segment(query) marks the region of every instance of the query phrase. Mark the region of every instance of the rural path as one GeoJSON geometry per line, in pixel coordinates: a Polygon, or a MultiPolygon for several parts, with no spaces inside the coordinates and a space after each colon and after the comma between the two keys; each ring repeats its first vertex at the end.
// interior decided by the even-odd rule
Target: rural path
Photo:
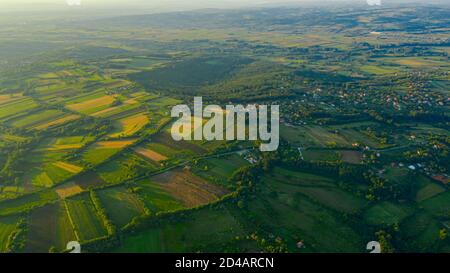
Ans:
{"type": "Polygon", "coordinates": [[[397,146],[388,148],[380,149],[372,149],[372,151],[378,152],[382,152],[391,151],[398,150],[409,147],[411,145],[404,145],[400,146],[397,146]]]}

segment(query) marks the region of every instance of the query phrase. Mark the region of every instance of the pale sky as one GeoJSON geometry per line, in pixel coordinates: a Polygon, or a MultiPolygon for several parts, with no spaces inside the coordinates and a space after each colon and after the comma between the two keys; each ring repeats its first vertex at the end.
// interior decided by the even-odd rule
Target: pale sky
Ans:
{"type": "Polygon", "coordinates": [[[209,8],[230,9],[246,7],[261,7],[274,5],[287,4],[315,3],[329,1],[327,2],[360,1],[364,3],[367,0],[0,0],[0,14],[12,14],[17,12],[37,15],[36,11],[51,12],[62,15],[62,12],[71,11],[88,16],[93,12],[99,16],[117,15],[119,13],[123,15],[130,14],[143,14],[201,9],[209,8]],[[81,6],[75,5],[69,6],[68,2],[75,2],[81,1],[81,6]]]}
{"type": "Polygon", "coordinates": [[[103,9],[120,7],[121,8],[128,8],[128,9],[141,7],[146,9],[171,10],[183,10],[207,8],[230,8],[254,6],[262,6],[274,4],[289,3],[315,2],[326,1],[349,1],[347,0],[0,0],[0,12],[10,9],[25,9],[29,8],[36,9],[44,9],[63,7],[69,7],[68,2],[81,2],[81,7],[103,9]]]}
{"type": "MultiPolygon", "coordinates": [[[[345,1],[347,0],[0,0],[0,6],[2,7],[15,5],[34,4],[32,5],[44,4],[48,5],[49,4],[67,5],[67,1],[81,1],[82,5],[91,6],[113,6],[121,4],[130,5],[139,5],[178,6],[202,6],[206,7],[217,6],[227,7],[225,6],[262,5],[269,4],[290,3],[313,2],[329,1],[334,2],[345,1]]],[[[366,0],[359,0],[362,1],[366,0]]]]}
{"type": "MultiPolygon", "coordinates": [[[[295,3],[297,4],[306,3],[312,3],[329,2],[333,3],[344,2],[352,2],[364,4],[368,1],[380,1],[378,0],[0,0],[0,12],[10,9],[25,9],[29,8],[46,10],[50,7],[68,7],[67,1],[74,2],[81,1],[81,6],[87,8],[98,8],[102,9],[113,8],[139,8],[161,10],[183,10],[207,8],[232,8],[254,6],[260,6],[295,3]]],[[[424,2],[426,3],[440,1],[445,2],[449,0],[381,0],[382,3],[399,2],[424,2]]]]}
{"type": "MultiPolygon", "coordinates": [[[[131,4],[156,4],[160,5],[164,3],[165,4],[170,5],[177,4],[181,5],[194,4],[207,4],[211,5],[218,4],[222,5],[231,4],[241,3],[254,4],[277,3],[290,2],[301,2],[306,0],[80,0],[82,4],[89,5],[104,5],[131,4]]],[[[61,4],[66,5],[67,0],[0,0],[0,5],[37,4],[61,4]]],[[[314,0],[319,1],[321,0],[314,0]]]]}

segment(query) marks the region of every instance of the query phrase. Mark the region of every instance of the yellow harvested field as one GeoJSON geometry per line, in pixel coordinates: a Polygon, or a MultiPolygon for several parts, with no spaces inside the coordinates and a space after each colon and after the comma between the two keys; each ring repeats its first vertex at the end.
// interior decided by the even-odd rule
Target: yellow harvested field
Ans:
{"type": "Polygon", "coordinates": [[[64,185],[62,185],[56,188],[55,190],[59,197],[62,199],[75,195],[82,192],[83,190],[81,187],[73,182],[71,182],[64,185]]]}
{"type": "Polygon", "coordinates": [[[129,99],[125,101],[124,100],[124,104],[128,104],[131,105],[139,103],[136,99],[132,98],[133,99],[129,99]]]}
{"type": "MultiPolygon", "coordinates": [[[[89,116],[91,116],[96,117],[101,116],[108,113],[116,110],[124,106],[122,105],[118,106],[116,106],[107,108],[100,111],[94,113],[89,116]]],[[[138,103],[138,101],[134,99],[130,99],[125,101],[124,100],[124,104],[132,105],[138,103]]]]}
{"type": "Polygon", "coordinates": [[[149,123],[149,119],[147,115],[146,115],[142,113],[136,115],[119,120],[120,128],[121,126],[121,131],[117,133],[111,134],[110,137],[114,138],[118,137],[122,137],[131,136],[142,129],[143,127],[149,123]]]}
{"type": "Polygon", "coordinates": [[[395,62],[402,65],[414,67],[419,67],[427,65],[427,63],[419,60],[409,59],[399,59],[401,60],[396,60],[395,62]]]}
{"type": "Polygon", "coordinates": [[[39,181],[39,186],[50,187],[52,186],[54,182],[53,181],[46,172],[43,172],[36,177],[36,181],[39,181]]]}
{"type": "Polygon", "coordinates": [[[79,149],[83,147],[83,144],[66,144],[64,145],[53,145],[53,146],[46,149],[44,150],[49,151],[53,151],[68,150],[79,149]]]}
{"type": "Polygon", "coordinates": [[[0,95],[0,105],[3,104],[19,99],[23,97],[22,94],[7,94],[5,95],[0,95]]]}
{"type": "Polygon", "coordinates": [[[149,149],[141,148],[142,147],[134,149],[135,152],[141,155],[146,158],[150,159],[150,160],[158,162],[163,161],[168,159],[167,157],[149,149]]]}
{"type": "Polygon", "coordinates": [[[77,173],[81,172],[83,169],[83,168],[78,166],[67,163],[60,161],[53,163],[53,165],[69,172],[74,174],[77,173]]]}
{"type": "Polygon", "coordinates": [[[402,57],[400,58],[396,58],[391,61],[393,62],[404,66],[415,67],[413,68],[428,67],[438,67],[448,65],[443,60],[430,58],[410,57],[402,57]]]}
{"type": "Polygon", "coordinates": [[[6,134],[4,134],[0,136],[1,139],[6,141],[17,142],[21,142],[26,140],[28,138],[16,135],[6,134]]]}
{"type": "Polygon", "coordinates": [[[95,148],[102,149],[117,149],[124,148],[132,144],[136,141],[134,138],[133,140],[129,140],[111,141],[102,141],[95,144],[95,148]]]}
{"type": "Polygon", "coordinates": [[[120,106],[116,106],[114,107],[110,107],[94,113],[89,116],[96,117],[106,114],[119,108],[120,108],[120,106]]]}
{"type": "Polygon", "coordinates": [[[114,102],[115,98],[112,96],[104,96],[99,98],[98,98],[79,103],[77,103],[66,106],[69,109],[73,111],[82,111],[87,110],[89,109],[103,106],[108,105],[114,102]]]}
{"type": "Polygon", "coordinates": [[[135,99],[139,99],[144,98],[150,94],[146,92],[136,92],[138,93],[133,93],[131,96],[135,99]]]}
{"type": "Polygon", "coordinates": [[[40,130],[44,130],[50,127],[57,125],[63,124],[67,122],[75,120],[80,118],[80,116],[78,115],[70,115],[62,118],[51,121],[44,124],[43,124],[33,127],[33,129],[40,130]]]}

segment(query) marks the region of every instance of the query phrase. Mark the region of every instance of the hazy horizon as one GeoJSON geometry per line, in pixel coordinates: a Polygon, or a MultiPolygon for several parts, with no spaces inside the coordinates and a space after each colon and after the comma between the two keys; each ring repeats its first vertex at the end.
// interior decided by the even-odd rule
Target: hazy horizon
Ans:
{"type": "MultiPolygon", "coordinates": [[[[0,12],[6,15],[16,13],[31,15],[33,16],[43,12],[60,13],[60,15],[68,13],[79,16],[79,15],[90,16],[94,13],[97,16],[108,16],[160,13],[167,12],[187,11],[203,9],[234,9],[260,7],[281,6],[285,5],[318,4],[317,0],[219,0],[166,0],[163,2],[159,0],[58,0],[0,0],[0,12]],[[77,1],[81,1],[81,5],[76,4],[77,1]],[[76,3],[70,6],[68,2],[76,3]]],[[[351,1],[364,3],[367,0],[318,0],[323,3],[329,2],[342,3],[351,1]]]]}
{"type": "MultiPolygon", "coordinates": [[[[368,0],[243,0],[165,0],[162,4],[160,0],[1,0],[0,5],[1,11],[16,10],[24,10],[29,9],[38,10],[57,9],[66,7],[70,7],[69,2],[73,3],[72,7],[80,7],[76,3],[81,1],[81,7],[100,9],[122,8],[129,9],[139,8],[172,11],[173,10],[185,10],[205,8],[229,8],[252,7],[276,5],[299,4],[342,3],[348,2],[365,4],[368,0]]],[[[381,0],[382,4],[397,3],[411,3],[416,2],[431,3],[446,2],[442,0],[427,1],[407,0],[381,0]]]]}
{"type": "Polygon", "coordinates": [[[349,7],[378,7],[377,2],[381,1],[381,7],[403,3],[421,3],[426,5],[435,4],[450,4],[442,0],[430,0],[425,2],[416,0],[165,0],[162,2],[159,0],[0,0],[0,21],[4,23],[22,22],[25,20],[37,20],[42,21],[58,19],[63,21],[80,20],[121,16],[127,16],[176,12],[184,12],[207,9],[222,9],[226,10],[281,7],[325,7],[345,5],[349,7]]]}

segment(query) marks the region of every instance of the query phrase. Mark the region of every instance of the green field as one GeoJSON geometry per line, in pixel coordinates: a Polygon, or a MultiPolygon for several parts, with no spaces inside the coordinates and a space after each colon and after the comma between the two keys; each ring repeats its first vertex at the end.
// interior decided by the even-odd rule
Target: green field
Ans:
{"type": "Polygon", "coordinates": [[[136,155],[131,154],[127,154],[109,162],[105,164],[98,168],[97,172],[100,177],[105,181],[110,184],[119,183],[139,176],[155,170],[155,165],[136,155]]]}
{"type": "Polygon", "coordinates": [[[211,158],[200,162],[195,168],[195,172],[200,176],[208,180],[224,186],[228,185],[228,181],[232,176],[234,172],[243,167],[250,165],[251,164],[240,156],[236,154],[236,155],[229,156],[224,158],[211,158]]]}
{"type": "Polygon", "coordinates": [[[450,218],[450,194],[449,190],[439,194],[435,196],[420,203],[420,205],[424,207],[428,212],[436,217],[443,218],[450,218]]]}
{"type": "Polygon", "coordinates": [[[91,136],[70,136],[66,137],[63,137],[59,138],[55,141],[55,145],[82,145],[89,142],[93,141],[95,139],[91,136]]]}
{"type": "Polygon", "coordinates": [[[280,133],[281,137],[294,144],[299,145],[302,147],[325,147],[330,146],[345,147],[349,147],[351,144],[349,140],[340,134],[335,133],[331,128],[329,129],[317,126],[292,126],[282,125],[280,129],[280,133]]]}
{"type": "Polygon", "coordinates": [[[184,208],[183,204],[179,201],[175,199],[172,195],[162,188],[162,186],[154,183],[148,179],[145,179],[136,183],[135,188],[134,189],[143,201],[148,209],[153,213],[164,211],[175,211],[184,208]]]}
{"type": "Polygon", "coordinates": [[[0,204],[0,216],[6,215],[17,214],[22,212],[27,211],[37,206],[40,206],[55,200],[59,197],[52,191],[45,190],[40,192],[24,195],[14,199],[1,201],[0,204]]]}
{"type": "Polygon", "coordinates": [[[246,219],[247,225],[258,227],[265,232],[281,236],[286,242],[289,251],[296,252],[301,250],[296,248],[296,242],[303,239],[306,247],[301,252],[328,252],[354,252],[360,251],[362,236],[340,217],[338,212],[355,213],[358,209],[362,209],[364,205],[363,200],[339,189],[332,185],[333,180],[320,176],[288,171],[290,176],[295,176],[295,181],[290,182],[283,177],[284,169],[279,168],[272,174],[264,176],[260,185],[261,197],[250,200],[241,214],[240,219],[246,219]],[[316,185],[315,180],[323,185],[316,185]],[[247,213],[251,217],[246,217],[247,213]]]}
{"type": "Polygon", "coordinates": [[[0,111],[0,120],[20,113],[27,113],[25,112],[35,108],[39,106],[36,102],[29,98],[24,98],[13,102],[2,105],[0,111]]]}
{"type": "Polygon", "coordinates": [[[439,238],[439,230],[443,227],[437,220],[433,218],[428,214],[424,212],[419,212],[405,219],[400,226],[400,228],[404,233],[404,237],[402,238],[404,241],[404,251],[409,253],[408,249],[414,249],[414,252],[423,252],[438,251],[442,244],[442,242],[439,238]]]}
{"type": "Polygon", "coordinates": [[[394,67],[383,66],[379,65],[380,66],[374,65],[367,65],[365,66],[361,66],[359,69],[364,72],[370,74],[381,75],[388,74],[392,74],[398,72],[399,70],[394,67]]]}
{"type": "Polygon", "coordinates": [[[122,149],[113,149],[115,148],[107,149],[98,149],[92,148],[83,153],[83,159],[84,161],[93,165],[96,165],[108,159],[120,151],[122,149]]]}
{"type": "Polygon", "coordinates": [[[29,221],[27,239],[25,249],[26,252],[39,252],[44,253],[50,251],[51,247],[55,251],[62,251],[66,249],[66,244],[71,241],[75,241],[77,239],[63,202],[60,202],[51,204],[35,210],[31,213],[29,221]]]}
{"type": "Polygon", "coordinates": [[[102,204],[105,209],[107,214],[111,219],[115,225],[121,228],[130,223],[133,218],[137,216],[145,214],[145,205],[135,194],[131,193],[129,189],[123,186],[105,189],[97,192],[102,204]]]}
{"type": "Polygon", "coordinates": [[[334,150],[306,150],[301,152],[305,160],[310,161],[326,161],[335,162],[341,159],[341,156],[339,152],[334,150]]]}
{"type": "Polygon", "coordinates": [[[175,157],[179,152],[169,147],[159,143],[150,143],[146,146],[150,149],[160,154],[170,158],[171,157],[175,157]]]}
{"type": "Polygon", "coordinates": [[[39,169],[36,173],[38,173],[33,179],[32,181],[33,185],[41,187],[50,187],[66,180],[73,176],[76,173],[68,171],[60,167],[56,166],[53,164],[48,164],[39,169]]]}
{"type": "Polygon", "coordinates": [[[409,207],[395,204],[387,202],[383,202],[373,206],[367,210],[364,214],[364,218],[369,225],[379,225],[388,224],[386,225],[392,224],[399,223],[413,212],[413,208],[409,207]]]}
{"type": "Polygon", "coordinates": [[[416,200],[417,202],[421,202],[428,199],[433,197],[445,191],[444,187],[438,184],[432,182],[428,179],[424,177],[423,176],[421,180],[420,178],[420,187],[416,194],[416,200]]]}
{"type": "Polygon", "coordinates": [[[27,128],[35,126],[38,126],[39,124],[47,122],[58,118],[62,118],[64,115],[64,113],[60,111],[56,110],[44,110],[27,116],[12,120],[9,125],[22,128],[27,128]]]}
{"type": "Polygon", "coordinates": [[[223,58],[217,57],[215,58],[196,58],[173,64],[157,69],[146,71],[131,75],[131,78],[137,82],[150,89],[155,88],[173,88],[192,87],[214,83],[228,76],[242,65],[248,64],[251,60],[243,58],[223,58]],[[170,75],[178,75],[175,79],[170,75]]]}
{"type": "Polygon", "coordinates": [[[20,217],[16,216],[11,216],[7,217],[0,217],[0,253],[4,253],[7,249],[6,248],[10,237],[12,232],[14,231],[20,219],[20,217]]]}
{"type": "Polygon", "coordinates": [[[106,141],[101,142],[97,142],[90,146],[85,150],[83,152],[81,156],[82,160],[87,163],[94,165],[98,165],[116,154],[124,149],[128,146],[134,143],[134,140],[128,140],[106,141]]]}
{"type": "Polygon", "coordinates": [[[88,194],[84,194],[65,200],[66,204],[70,217],[73,222],[75,231],[81,243],[83,242],[102,237],[107,235],[106,230],[88,194]]]}
{"type": "MultiPolygon", "coordinates": [[[[179,154],[190,156],[194,155],[203,154],[207,152],[206,148],[201,147],[201,143],[198,141],[174,141],[169,132],[166,131],[161,133],[157,134],[151,138],[152,143],[161,144],[155,146],[161,149],[165,149],[167,153],[174,155],[172,151],[174,151],[179,154]]],[[[164,151],[160,151],[164,154],[165,156],[164,151]]],[[[150,143],[150,148],[152,148],[151,145],[150,143]]]]}
{"type": "MultiPolygon", "coordinates": [[[[146,231],[127,237],[120,248],[109,250],[113,252],[148,253],[171,252],[179,253],[182,252],[194,252],[198,251],[207,252],[215,252],[219,249],[226,250],[229,244],[231,250],[235,245],[239,245],[239,242],[235,243],[230,243],[238,237],[244,237],[245,233],[242,229],[239,224],[230,213],[226,211],[204,210],[194,213],[182,221],[177,223],[163,223],[161,227],[151,228],[146,231]]],[[[253,251],[257,250],[256,244],[248,244],[251,246],[246,250],[253,251]]]]}
{"type": "MultiPolygon", "coordinates": [[[[277,168],[273,173],[263,178],[263,179],[269,186],[269,190],[276,191],[278,186],[282,186],[287,192],[291,191],[290,194],[296,195],[300,194],[304,195],[325,207],[341,212],[348,213],[350,214],[359,212],[366,204],[365,200],[350,193],[338,188],[334,183],[336,182],[329,178],[312,174],[300,172],[294,172],[281,168],[277,168]],[[275,181],[277,184],[272,185],[275,181]]],[[[292,202],[294,201],[288,198],[287,202],[292,202]]]]}

